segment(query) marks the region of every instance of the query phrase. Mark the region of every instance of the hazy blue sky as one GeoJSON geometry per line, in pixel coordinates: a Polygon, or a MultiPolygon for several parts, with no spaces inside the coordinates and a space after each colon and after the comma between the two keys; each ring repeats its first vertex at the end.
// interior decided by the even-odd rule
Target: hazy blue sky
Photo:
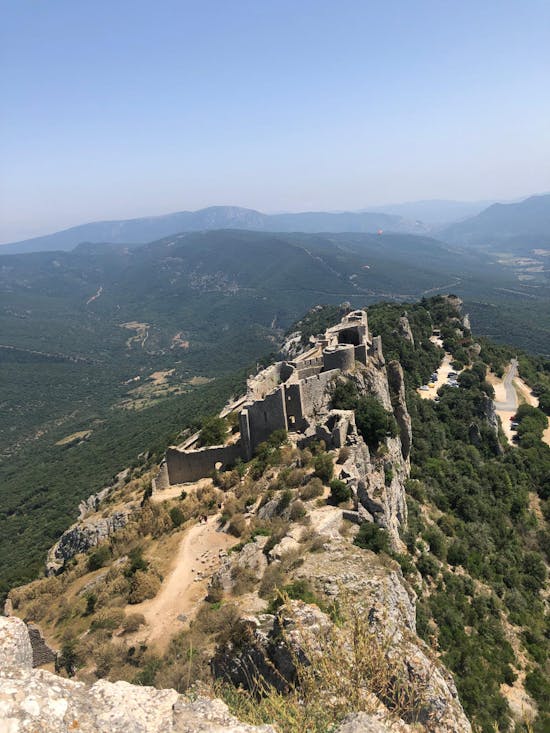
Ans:
{"type": "Polygon", "coordinates": [[[1,117],[0,128],[0,241],[13,240],[91,220],[158,214],[216,204],[236,204],[265,210],[356,209],[383,203],[427,198],[506,199],[550,189],[550,0],[248,0],[0,0],[1,117]]]}

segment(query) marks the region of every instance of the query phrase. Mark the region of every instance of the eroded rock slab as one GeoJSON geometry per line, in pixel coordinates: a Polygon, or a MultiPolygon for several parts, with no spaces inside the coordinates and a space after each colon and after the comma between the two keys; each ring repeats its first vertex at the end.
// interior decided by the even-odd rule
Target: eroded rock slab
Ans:
{"type": "Polygon", "coordinates": [[[27,629],[23,621],[15,617],[0,617],[0,732],[5,733],[68,733],[73,730],[82,733],[233,733],[275,733],[275,729],[269,725],[255,726],[242,723],[229,713],[227,706],[220,700],[201,697],[191,700],[170,689],[160,690],[150,687],[137,686],[121,681],[113,683],[101,679],[90,687],[82,683],[59,677],[44,670],[32,670],[32,650],[27,629]]]}

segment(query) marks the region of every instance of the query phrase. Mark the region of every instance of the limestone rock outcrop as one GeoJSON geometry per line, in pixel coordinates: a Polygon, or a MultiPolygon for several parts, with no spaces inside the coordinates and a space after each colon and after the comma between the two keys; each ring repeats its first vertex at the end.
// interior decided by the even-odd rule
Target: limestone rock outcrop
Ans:
{"type": "Polygon", "coordinates": [[[14,617],[0,617],[0,730],[4,733],[67,733],[72,730],[86,733],[223,733],[276,733],[271,725],[255,726],[242,723],[229,714],[227,707],[221,700],[201,697],[192,700],[179,694],[174,690],[160,690],[150,687],[137,686],[124,682],[113,683],[101,680],[89,687],[82,683],[59,677],[45,670],[32,670],[32,651],[25,623],[14,617]]]}
{"type": "Polygon", "coordinates": [[[71,558],[80,553],[86,552],[109,538],[112,534],[126,525],[129,518],[129,512],[123,511],[118,511],[106,517],[76,523],[63,533],[59,540],[49,551],[46,566],[47,574],[53,574],[62,568],[71,558]]]}
{"type": "MultiPolygon", "coordinates": [[[[299,567],[293,571],[293,581],[307,581],[321,597],[332,599],[343,613],[352,606],[363,620],[363,634],[368,634],[384,651],[391,674],[410,683],[423,698],[415,717],[422,729],[434,733],[471,733],[471,728],[462,708],[452,676],[439,662],[427,645],[416,636],[415,594],[405,581],[397,564],[392,567],[373,554],[355,547],[336,533],[327,536],[322,553],[308,553],[299,567]]],[[[289,601],[278,615],[264,613],[243,615],[231,640],[218,650],[211,663],[214,675],[251,690],[261,678],[283,693],[297,682],[297,664],[308,664],[312,652],[331,658],[342,654],[342,646],[323,646],[323,639],[332,639],[340,633],[344,635],[343,646],[351,650],[356,643],[335,627],[329,617],[316,606],[298,601],[289,601]]],[[[390,728],[389,713],[380,699],[375,699],[383,713],[381,719],[350,716],[341,731],[360,731],[363,723],[370,725],[363,730],[409,730],[407,717],[399,722],[401,727],[390,728]]],[[[366,710],[373,711],[370,698],[366,710]]]]}
{"type": "Polygon", "coordinates": [[[346,598],[358,599],[374,631],[387,641],[389,658],[396,670],[402,669],[406,676],[424,690],[425,706],[420,721],[426,729],[435,733],[469,733],[471,728],[460,703],[453,678],[446,668],[438,662],[428,647],[416,634],[416,595],[404,579],[398,566],[390,568],[373,554],[352,546],[341,538],[332,538],[325,546],[322,554],[310,553],[305,557],[303,565],[296,571],[295,578],[306,578],[325,594],[344,603],[346,598]]]}
{"type": "Polygon", "coordinates": [[[357,497],[360,520],[374,522],[387,530],[396,549],[400,547],[399,528],[406,524],[407,512],[405,484],[410,472],[410,450],[412,442],[411,420],[406,407],[403,374],[400,364],[391,361],[388,366],[372,363],[346,376],[355,383],[359,394],[370,394],[376,396],[386,410],[393,413],[400,433],[395,437],[386,437],[384,450],[378,455],[373,455],[356,430],[348,434],[347,443],[351,453],[342,468],[343,478],[348,481],[357,497]]]}
{"type": "Polygon", "coordinates": [[[399,318],[397,332],[400,336],[411,343],[414,348],[414,344],[415,346],[414,338],[408,317],[405,315],[399,318]]]}

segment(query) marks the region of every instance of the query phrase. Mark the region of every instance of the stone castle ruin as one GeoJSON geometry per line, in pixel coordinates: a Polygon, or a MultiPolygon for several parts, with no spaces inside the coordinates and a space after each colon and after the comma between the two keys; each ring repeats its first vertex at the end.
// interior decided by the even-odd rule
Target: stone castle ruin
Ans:
{"type": "Polygon", "coordinates": [[[221,469],[232,466],[237,459],[250,460],[259,444],[266,440],[275,430],[284,430],[304,441],[322,437],[329,447],[338,448],[345,444],[348,432],[355,428],[353,412],[332,410],[327,412],[327,387],[339,374],[353,371],[357,362],[366,366],[370,359],[383,364],[381,337],[371,338],[368,327],[367,312],[359,310],[347,314],[339,324],[330,328],[321,336],[317,338],[311,348],[293,360],[275,363],[248,380],[246,395],[222,412],[221,417],[238,410],[239,432],[228,444],[204,447],[197,447],[200,438],[197,433],[180,446],[168,448],[165,463],[156,482],[156,489],[169,485],[191,482],[210,475],[216,468],[221,469]]]}

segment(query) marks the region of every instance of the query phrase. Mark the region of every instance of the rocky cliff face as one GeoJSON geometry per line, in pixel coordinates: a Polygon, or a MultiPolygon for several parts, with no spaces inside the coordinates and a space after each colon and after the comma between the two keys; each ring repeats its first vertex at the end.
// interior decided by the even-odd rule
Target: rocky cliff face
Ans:
{"type": "Polygon", "coordinates": [[[374,395],[388,411],[393,412],[400,432],[395,438],[386,438],[384,450],[374,456],[357,432],[348,435],[349,459],[343,464],[342,475],[353,487],[357,496],[360,521],[371,521],[388,530],[394,547],[400,547],[399,528],[406,524],[407,516],[406,498],[404,484],[410,473],[410,452],[412,441],[411,420],[406,406],[403,373],[400,364],[392,361],[386,366],[381,354],[367,365],[346,376],[354,382],[360,394],[374,395]]]}
{"type": "Polygon", "coordinates": [[[126,525],[128,521],[129,513],[120,511],[114,513],[107,517],[77,523],[64,532],[60,539],[49,551],[46,566],[47,574],[53,574],[62,568],[66,562],[76,555],[87,551],[109,538],[112,534],[126,525]]]}
{"type": "MultiPolygon", "coordinates": [[[[43,670],[32,670],[33,654],[26,626],[20,619],[13,617],[0,617],[0,732],[5,733],[68,733],[75,730],[84,733],[277,733],[271,725],[249,725],[241,722],[229,713],[226,705],[220,700],[197,696],[192,699],[179,694],[174,690],[131,685],[126,682],[110,682],[101,680],[90,686],[60,677],[43,670]]],[[[379,733],[404,730],[382,714],[360,713],[348,716],[337,733],[356,733],[368,731],[379,733]]]]}
{"type": "MultiPolygon", "coordinates": [[[[365,689],[377,690],[377,673],[382,677],[384,664],[394,680],[416,698],[415,711],[396,709],[389,692],[378,688],[378,697],[369,693],[360,703],[364,710],[376,711],[384,722],[391,716],[403,726],[398,730],[409,730],[409,723],[416,722],[424,730],[436,733],[470,733],[471,727],[460,704],[453,679],[428,647],[416,636],[415,595],[404,579],[397,565],[390,566],[372,553],[361,550],[339,535],[337,517],[338,509],[326,509],[311,515],[312,526],[326,533],[322,552],[308,553],[292,575],[294,582],[304,581],[311,584],[320,597],[329,599],[345,616],[350,610],[356,622],[336,627],[326,613],[316,606],[298,601],[288,601],[277,614],[263,613],[243,615],[232,639],[219,649],[211,662],[214,674],[244,688],[253,689],[264,680],[283,693],[298,683],[300,665],[316,665],[315,657],[332,661],[342,678],[347,679],[346,669],[355,667],[354,654],[359,645],[366,656],[376,648],[380,654],[378,661],[379,668],[365,684],[365,689]]],[[[252,567],[258,567],[258,557],[265,564],[262,548],[265,542],[250,543],[238,554],[230,556],[219,575],[226,590],[231,590],[231,568],[242,566],[244,560],[252,567]]],[[[285,552],[296,552],[296,529],[292,530],[270,554],[271,562],[277,564],[285,552]]],[[[323,671],[318,676],[319,694],[323,694],[323,671]]],[[[332,698],[338,694],[338,689],[330,689],[332,698]]]]}
{"type": "Polygon", "coordinates": [[[0,730],[9,733],[62,733],[70,731],[85,733],[217,733],[275,733],[273,726],[254,726],[243,724],[229,714],[227,707],[222,701],[199,697],[193,700],[180,695],[174,690],[159,690],[149,687],[135,686],[125,682],[113,683],[101,680],[89,687],[81,683],[62,678],[46,671],[32,669],[32,650],[25,624],[15,617],[0,617],[0,730]]]}

